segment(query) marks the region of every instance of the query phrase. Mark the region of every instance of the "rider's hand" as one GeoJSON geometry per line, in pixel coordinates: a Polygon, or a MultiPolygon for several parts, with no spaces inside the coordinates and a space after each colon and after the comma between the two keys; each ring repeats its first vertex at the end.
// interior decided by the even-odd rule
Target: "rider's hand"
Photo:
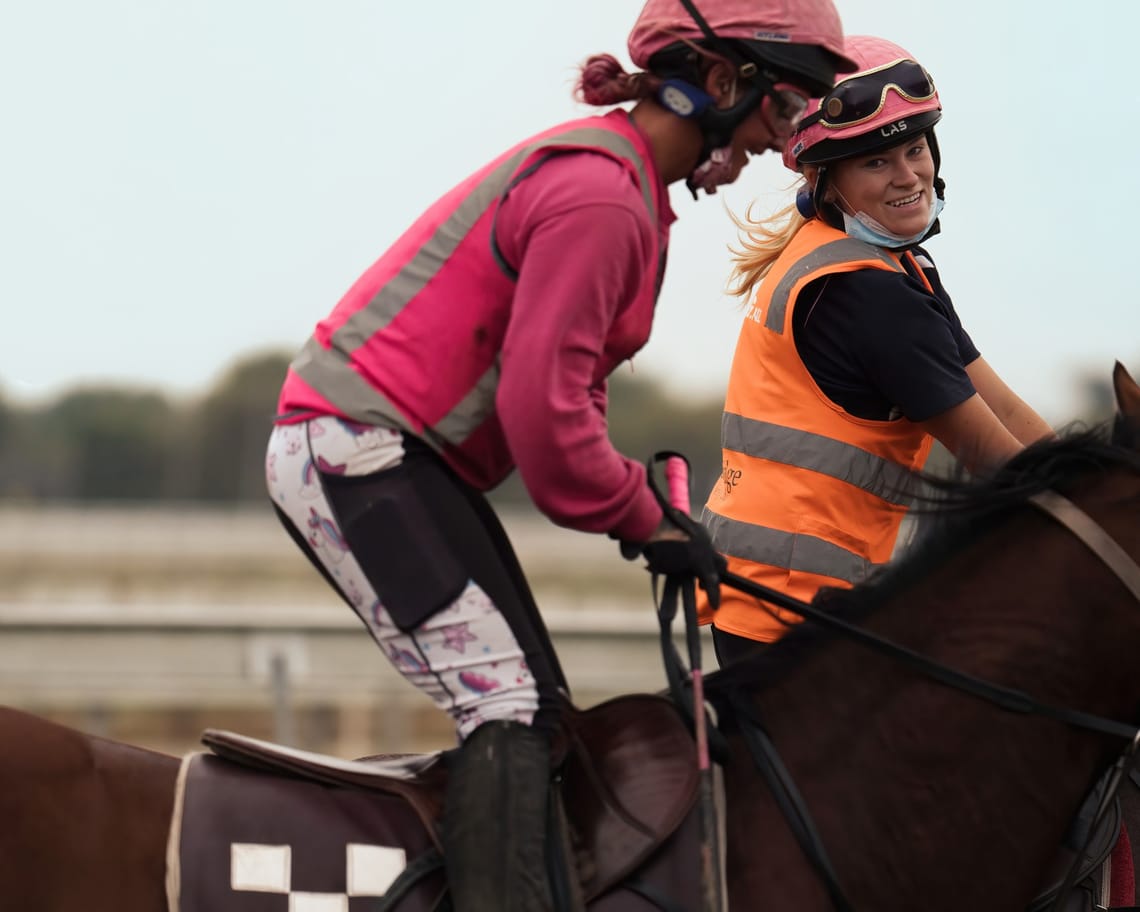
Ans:
{"type": "MultiPolygon", "coordinates": [[[[690,575],[696,577],[708,595],[710,603],[715,609],[719,601],[719,573],[727,567],[725,559],[715,548],[705,529],[695,522],[690,522],[687,529],[680,528],[666,515],[648,541],[640,546],[639,551],[645,556],[648,567],[654,574],[671,575],[690,575]]],[[[638,553],[623,542],[622,553],[629,559],[634,559],[638,553]]]]}

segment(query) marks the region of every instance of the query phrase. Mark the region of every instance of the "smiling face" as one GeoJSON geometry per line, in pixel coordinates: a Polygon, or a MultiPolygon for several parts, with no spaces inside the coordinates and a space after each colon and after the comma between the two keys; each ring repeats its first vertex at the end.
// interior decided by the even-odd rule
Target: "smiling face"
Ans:
{"type": "Polygon", "coordinates": [[[934,201],[934,187],[935,167],[926,135],[886,149],[832,163],[829,167],[828,197],[850,214],[864,212],[890,232],[900,237],[909,237],[925,229],[934,201]]]}

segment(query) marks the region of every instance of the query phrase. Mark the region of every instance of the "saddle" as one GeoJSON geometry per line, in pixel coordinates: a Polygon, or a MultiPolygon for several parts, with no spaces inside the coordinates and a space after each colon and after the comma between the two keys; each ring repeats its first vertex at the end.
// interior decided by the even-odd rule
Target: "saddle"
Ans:
{"type": "MultiPolygon", "coordinates": [[[[626,695],[583,711],[566,704],[562,714],[562,737],[557,745],[562,801],[584,898],[588,901],[605,893],[643,865],[681,826],[696,802],[698,774],[694,741],[672,702],[661,696],[626,695]]],[[[413,810],[436,848],[440,848],[439,826],[447,775],[444,753],[381,756],[349,761],[298,750],[228,732],[207,729],[202,740],[215,756],[246,767],[321,783],[396,796],[413,810]]]]}

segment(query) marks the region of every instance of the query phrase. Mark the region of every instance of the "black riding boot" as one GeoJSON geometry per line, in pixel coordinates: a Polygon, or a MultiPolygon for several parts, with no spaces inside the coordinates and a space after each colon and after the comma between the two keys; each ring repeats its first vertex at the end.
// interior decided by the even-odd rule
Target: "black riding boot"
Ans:
{"type": "Polygon", "coordinates": [[[549,736],[517,722],[494,721],[482,724],[449,759],[447,792],[443,820],[443,841],[447,875],[455,912],[554,912],[555,906],[547,878],[546,857],[547,818],[551,777],[549,736]]]}

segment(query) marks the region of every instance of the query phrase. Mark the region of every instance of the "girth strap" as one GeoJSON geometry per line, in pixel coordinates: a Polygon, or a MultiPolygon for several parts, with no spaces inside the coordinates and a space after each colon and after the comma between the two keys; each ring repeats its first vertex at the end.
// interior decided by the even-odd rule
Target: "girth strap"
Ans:
{"type": "Polygon", "coordinates": [[[733,700],[734,711],[737,715],[741,731],[756,763],[786,821],[805,855],[824,884],[837,912],[853,912],[852,907],[844,895],[837,876],[805,801],[754,710],[741,700],[733,700]]]}

